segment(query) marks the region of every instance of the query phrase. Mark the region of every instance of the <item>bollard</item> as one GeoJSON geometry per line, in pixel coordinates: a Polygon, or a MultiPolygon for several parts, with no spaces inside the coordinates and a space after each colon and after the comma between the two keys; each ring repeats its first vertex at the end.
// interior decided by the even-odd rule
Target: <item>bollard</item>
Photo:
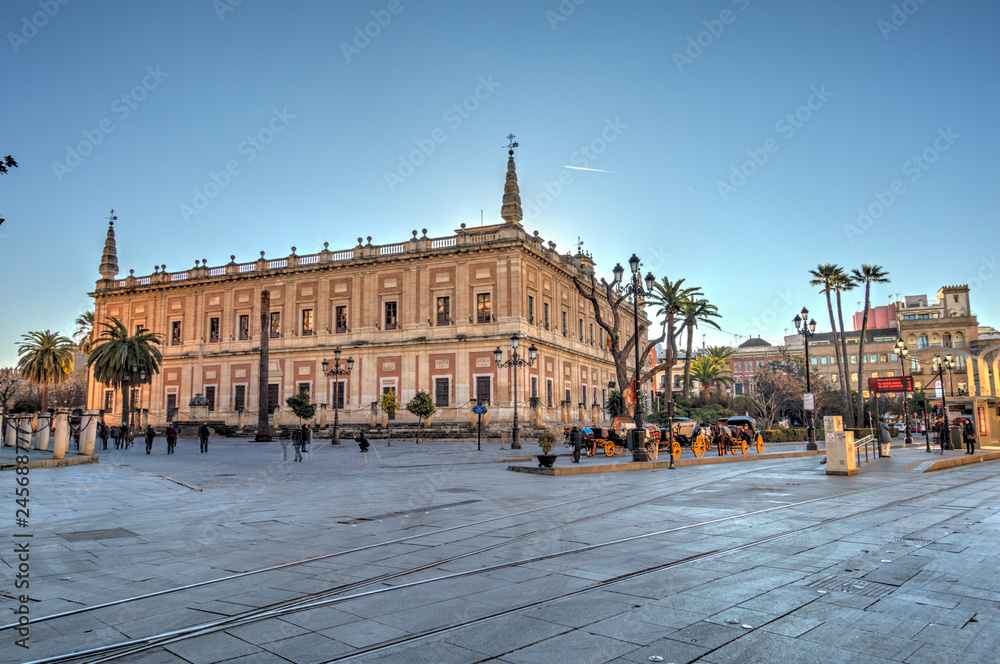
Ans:
{"type": "Polygon", "coordinates": [[[55,418],[55,436],[53,450],[53,459],[60,459],[64,458],[69,449],[70,433],[70,428],[67,409],[58,409],[55,418]]]}
{"type": "Polygon", "coordinates": [[[39,413],[34,442],[35,449],[46,452],[49,448],[49,440],[52,433],[52,413],[49,412],[39,413]]]}
{"type": "Polygon", "coordinates": [[[16,432],[17,428],[16,421],[17,423],[16,416],[11,415],[6,418],[6,429],[4,437],[4,445],[12,447],[16,445],[16,432]]]}
{"type": "Polygon", "coordinates": [[[86,455],[93,455],[95,450],[96,437],[99,414],[99,410],[84,410],[81,422],[80,453],[86,455]]]}
{"type": "Polygon", "coordinates": [[[17,432],[16,443],[17,447],[24,449],[31,449],[33,430],[32,423],[34,418],[33,414],[23,414],[18,417],[17,426],[17,432]]]}

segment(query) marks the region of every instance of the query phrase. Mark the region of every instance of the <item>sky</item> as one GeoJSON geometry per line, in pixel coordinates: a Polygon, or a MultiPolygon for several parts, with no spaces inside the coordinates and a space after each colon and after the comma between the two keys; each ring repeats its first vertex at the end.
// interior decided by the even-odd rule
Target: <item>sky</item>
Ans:
{"type": "MultiPolygon", "coordinates": [[[[263,0],[180,0],[157,3],[65,0],[9,0],[0,7],[0,79],[4,84],[0,156],[11,154],[20,165],[0,178],[0,367],[15,364],[21,334],[45,328],[71,335],[75,318],[92,306],[109,212],[114,208],[120,276],[150,274],[158,264],[178,272],[205,258],[210,266],[271,257],[351,248],[362,235],[376,244],[399,243],[425,227],[430,237],[448,237],[462,224],[499,223],[509,134],[514,133],[525,229],[572,252],[581,240],[604,277],[636,252],[648,272],[699,287],[721,313],[721,331],[704,329],[706,344],[737,344],[755,335],[779,344],[803,305],[815,313],[819,331],[829,330],[825,299],[808,280],[819,263],[883,265],[892,283],[872,288],[874,306],[955,284],[970,284],[973,312],[983,324],[1000,326],[997,243],[1000,65],[1000,4],[986,0],[697,1],[519,0],[464,2],[409,0],[267,2],[263,0]]],[[[860,307],[861,291],[844,295],[845,318],[860,307]]]]}

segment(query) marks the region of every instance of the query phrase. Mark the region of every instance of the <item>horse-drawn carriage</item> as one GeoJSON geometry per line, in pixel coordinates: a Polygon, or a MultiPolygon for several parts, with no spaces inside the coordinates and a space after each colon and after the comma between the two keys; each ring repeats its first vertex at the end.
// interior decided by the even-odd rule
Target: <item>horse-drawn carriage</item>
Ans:
{"type": "MultiPolygon", "coordinates": [[[[657,459],[660,452],[670,447],[669,452],[674,459],[680,459],[684,447],[688,447],[696,458],[703,458],[710,448],[715,447],[720,456],[739,453],[748,454],[750,446],[754,446],[759,454],[763,452],[763,441],[753,419],[748,417],[736,417],[720,420],[712,427],[699,427],[696,422],[679,417],[672,423],[673,435],[668,427],[654,424],[645,426],[646,449],[650,459],[657,459]]],[[[630,416],[615,417],[610,427],[580,428],[588,457],[597,454],[599,450],[609,457],[624,453],[627,449],[626,440],[628,431],[636,427],[630,416]]],[[[567,427],[563,432],[568,441],[573,427],[567,427]]]]}
{"type": "Polygon", "coordinates": [[[758,454],[763,453],[763,442],[762,435],[756,429],[756,424],[753,418],[737,416],[729,418],[720,419],[708,429],[709,444],[716,447],[720,456],[739,453],[748,454],[751,445],[755,447],[758,454]]]}

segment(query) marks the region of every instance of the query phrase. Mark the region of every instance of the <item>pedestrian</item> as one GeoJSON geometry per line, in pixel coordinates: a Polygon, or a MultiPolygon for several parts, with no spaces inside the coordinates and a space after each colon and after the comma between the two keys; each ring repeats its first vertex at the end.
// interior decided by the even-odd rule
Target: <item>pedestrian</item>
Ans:
{"type": "Polygon", "coordinates": [[[165,433],[166,433],[167,447],[167,454],[173,454],[176,445],[177,437],[177,430],[172,423],[169,423],[165,433]]]}
{"type": "Polygon", "coordinates": [[[109,431],[107,425],[103,422],[99,422],[99,429],[98,433],[102,441],[102,450],[108,450],[107,443],[108,443],[109,431]]]}
{"type": "Polygon", "coordinates": [[[303,444],[301,434],[301,430],[293,430],[292,434],[293,438],[293,442],[292,443],[295,454],[294,461],[299,462],[303,459],[301,452],[303,444]]]}
{"type": "Polygon", "coordinates": [[[307,453],[309,452],[308,445],[310,441],[310,432],[307,424],[302,424],[301,429],[302,452],[307,453]]]}
{"type": "Polygon", "coordinates": [[[355,437],[355,441],[358,442],[359,446],[361,452],[367,452],[369,448],[370,444],[369,442],[362,432],[359,431],[355,437]]]}
{"type": "Polygon", "coordinates": [[[579,463],[580,461],[581,452],[583,445],[583,433],[581,427],[573,427],[570,434],[570,438],[573,449],[573,463],[579,463]]]}
{"type": "Polygon", "coordinates": [[[289,442],[287,438],[279,438],[279,442],[282,448],[282,460],[285,461],[287,460],[287,450],[289,442]]]}
{"type": "Polygon", "coordinates": [[[71,426],[73,438],[74,438],[76,451],[79,452],[80,450],[80,440],[81,426],[71,426]]]}
{"type": "Polygon", "coordinates": [[[207,422],[203,422],[203,424],[199,427],[198,432],[200,443],[200,453],[207,453],[208,449],[208,444],[210,432],[207,422]]]}
{"type": "Polygon", "coordinates": [[[120,427],[116,425],[110,428],[110,434],[113,439],[115,450],[120,449],[121,443],[120,427]]]}
{"type": "Polygon", "coordinates": [[[975,445],[976,441],[975,428],[971,418],[970,418],[965,421],[963,428],[967,454],[975,454],[975,445]]]}
{"type": "Polygon", "coordinates": [[[943,455],[945,450],[946,438],[948,432],[943,420],[939,418],[935,424],[934,429],[940,448],[938,454],[943,455]]]}
{"type": "Polygon", "coordinates": [[[891,440],[889,428],[886,422],[882,421],[879,424],[879,457],[890,458],[889,452],[891,440]]]}
{"type": "Polygon", "coordinates": [[[123,426],[125,449],[129,449],[134,443],[134,432],[133,428],[131,424],[127,424],[123,426]]]}
{"type": "Polygon", "coordinates": [[[146,448],[146,455],[151,454],[152,447],[155,436],[155,431],[152,426],[147,424],[144,436],[146,448]]]}

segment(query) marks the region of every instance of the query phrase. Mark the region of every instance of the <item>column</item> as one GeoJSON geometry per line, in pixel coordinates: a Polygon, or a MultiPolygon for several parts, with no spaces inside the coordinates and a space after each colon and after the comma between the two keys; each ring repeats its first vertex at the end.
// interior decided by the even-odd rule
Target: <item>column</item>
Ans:
{"type": "Polygon", "coordinates": [[[59,459],[64,458],[69,448],[70,432],[67,409],[60,409],[56,411],[55,422],[55,435],[53,451],[53,459],[59,459]]]}
{"type": "Polygon", "coordinates": [[[35,449],[45,451],[49,450],[49,439],[52,433],[52,414],[48,412],[43,413],[39,413],[34,442],[35,449]]]}
{"type": "Polygon", "coordinates": [[[16,443],[17,429],[17,415],[9,415],[6,420],[6,430],[4,439],[5,443],[5,446],[13,447],[16,443]]]}
{"type": "MultiPolygon", "coordinates": [[[[99,410],[92,410],[88,409],[83,411],[81,422],[80,453],[86,455],[94,455],[99,417],[99,410]]],[[[148,413],[148,410],[143,411],[148,413]]]]}
{"type": "Polygon", "coordinates": [[[32,426],[33,414],[22,414],[18,416],[17,427],[17,447],[30,449],[32,445],[32,426]]]}

